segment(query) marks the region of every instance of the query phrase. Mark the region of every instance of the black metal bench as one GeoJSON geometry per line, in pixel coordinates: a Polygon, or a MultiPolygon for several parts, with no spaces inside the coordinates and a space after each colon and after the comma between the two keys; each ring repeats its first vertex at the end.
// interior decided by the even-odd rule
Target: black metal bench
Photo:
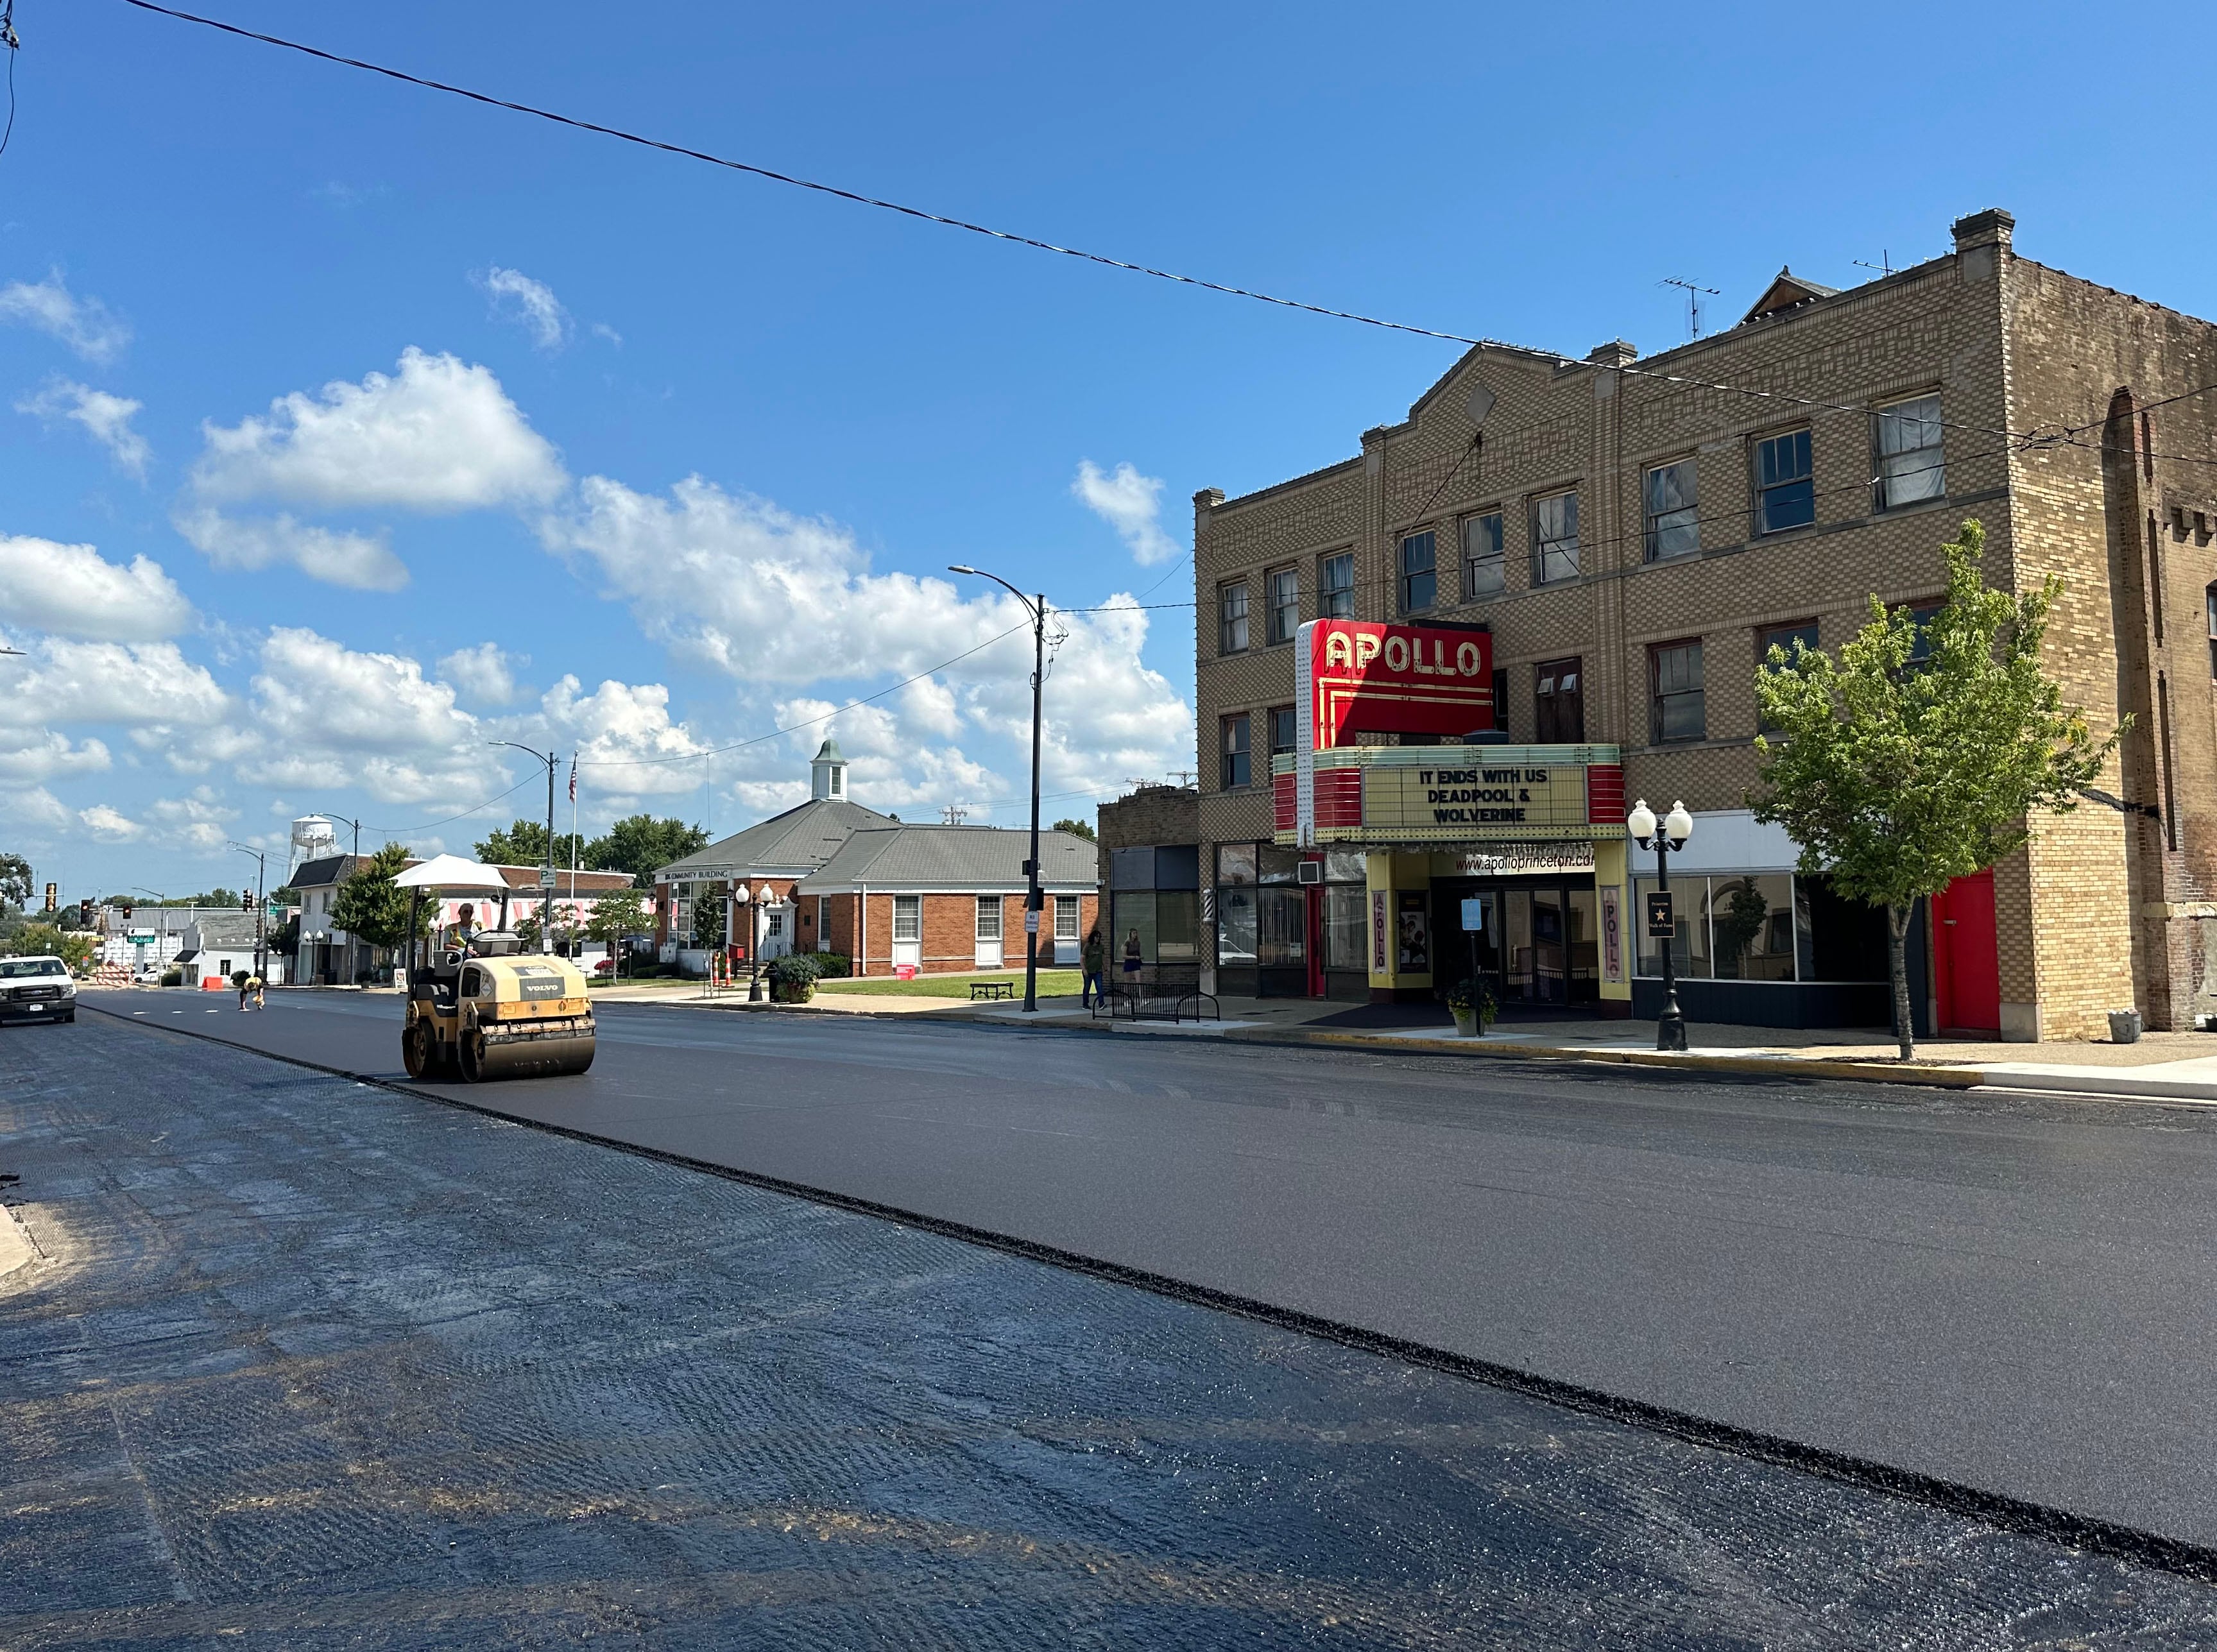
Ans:
{"type": "Polygon", "coordinates": [[[971,1002],[1003,1000],[1013,1001],[1013,983],[1004,979],[972,981],[969,984],[971,1002]]]}

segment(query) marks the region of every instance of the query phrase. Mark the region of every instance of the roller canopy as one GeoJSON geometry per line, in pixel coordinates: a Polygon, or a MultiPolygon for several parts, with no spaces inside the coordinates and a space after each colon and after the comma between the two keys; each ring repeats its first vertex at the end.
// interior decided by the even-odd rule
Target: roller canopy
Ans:
{"type": "Polygon", "coordinates": [[[452,854],[443,854],[401,872],[394,879],[396,886],[403,888],[485,890],[501,891],[509,887],[498,870],[452,854]]]}

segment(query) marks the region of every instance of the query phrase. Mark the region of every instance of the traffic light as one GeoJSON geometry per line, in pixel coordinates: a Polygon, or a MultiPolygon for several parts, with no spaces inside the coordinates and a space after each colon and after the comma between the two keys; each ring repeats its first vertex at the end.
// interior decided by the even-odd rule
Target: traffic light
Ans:
{"type": "Polygon", "coordinates": [[[120,916],[124,922],[128,923],[132,919],[133,912],[133,905],[127,902],[120,903],[118,909],[120,916]]]}
{"type": "Polygon", "coordinates": [[[79,901],[79,927],[83,929],[90,929],[93,926],[93,918],[94,901],[89,897],[79,901]]]}
{"type": "Polygon", "coordinates": [[[253,908],[253,902],[251,895],[242,891],[240,898],[240,910],[244,913],[250,912],[253,908]]]}
{"type": "Polygon", "coordinates": [[[45,886],[45,910],[49,913],[55,912],[58,905],[58,885],[50,881],[45,886]]]}

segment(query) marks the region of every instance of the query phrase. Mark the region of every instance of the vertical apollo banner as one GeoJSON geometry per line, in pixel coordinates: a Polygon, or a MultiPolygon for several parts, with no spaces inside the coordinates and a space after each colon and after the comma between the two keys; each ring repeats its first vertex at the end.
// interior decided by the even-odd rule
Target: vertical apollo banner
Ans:
{"type": "MultiPolygon", "coordinates": [[[[1292,822],[1299,847],[1313,848],[1318,820],[1314,753],[1343,745],[1348,737],[1363,733],[1417,733],[1454,737],[1495,727],[1491,632],[1484,627],[1456,626],[1407,626],[1343,620],[1315,620],[1299,627],[1294,651],[1296,735],[1292,822]]],[[[1359,796],[1331,799],[1335,814],[1360,806],[1359,796]]],[[[1361,824],[1359,814],[1353,820],[1334,819],[1332,824],[1361,824]]]]}

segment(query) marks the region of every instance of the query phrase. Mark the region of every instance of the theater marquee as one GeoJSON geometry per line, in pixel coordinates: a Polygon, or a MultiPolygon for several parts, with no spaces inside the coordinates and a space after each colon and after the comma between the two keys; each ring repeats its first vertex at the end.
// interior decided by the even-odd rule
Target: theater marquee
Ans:
{"type": "Polygon", "coordinates": [[[1312,754],[1311,818],[1302,820],[1297,761],[1281,755],[1274,767],[1275,841],[1304,846],[1330,843],[1413,846],[1464,843],[1586,842],[1624,830],[1623,774],[1616,747],[1456,745],[1413,747],[1355,746],[1312,754]]]}

